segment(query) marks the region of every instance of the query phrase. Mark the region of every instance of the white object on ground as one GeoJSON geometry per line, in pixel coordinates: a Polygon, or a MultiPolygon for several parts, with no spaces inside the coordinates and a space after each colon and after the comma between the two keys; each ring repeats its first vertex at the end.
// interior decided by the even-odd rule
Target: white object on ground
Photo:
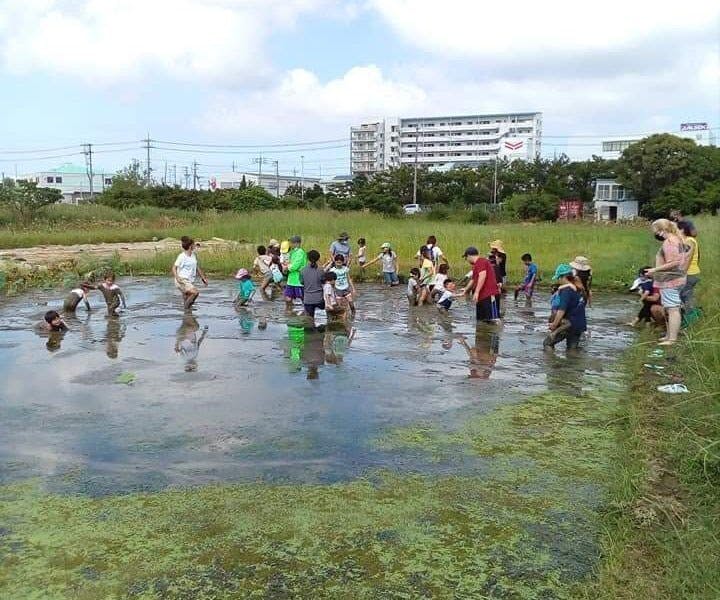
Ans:
{"type": "Polygon", "coordinates": [[[678,394],[689,393],[688,388],[683,384],[677,383],[672,384],[657,386],[657,391],[664,393],[673,394],[678,394]]]}

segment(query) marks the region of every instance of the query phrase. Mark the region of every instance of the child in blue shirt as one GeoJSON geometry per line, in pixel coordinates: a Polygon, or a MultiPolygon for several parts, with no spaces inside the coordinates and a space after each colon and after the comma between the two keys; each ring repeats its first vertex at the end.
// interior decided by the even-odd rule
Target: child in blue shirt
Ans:
{"type": "Polygon", "coordinates": [[[536,264],[532,261],[532,257],[528,252],[522,255],[521,259],[524,264],[526,273],[522,284],[517,287],[514,292],[514,299],[517,300],[520,292],[523,291],[527,299],[531,299],[534,292],[534,287],[537,280],[538,268],[536,264]]]}
{"type": "Polygon", "coordinates": [[[235,300],[235,303],[240,306],[246,306],[252,299],[255,292],[255,287],[251,279],[249,271],[244,268],[240,268],[234,278],[238,280],[237,289],[237,296],[235,300]]]}

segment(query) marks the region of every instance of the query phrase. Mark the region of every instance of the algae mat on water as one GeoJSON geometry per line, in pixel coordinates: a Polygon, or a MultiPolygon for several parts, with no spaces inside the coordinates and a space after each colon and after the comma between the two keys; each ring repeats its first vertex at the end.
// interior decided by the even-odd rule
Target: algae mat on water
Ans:
{"type": "Polygon", "coordinates": [[[293,485],[239,484],[99,498],[46,494],[35,481],[0,487],[0,598],[70,598],[213,598],[579,598],[598,558],[598,520],[615,446],[613,421],[617,397],[543,395],[519,404],[504,406],[489,414],[470,416],[457,431],[439,431],[428,425],[393,430],[376,442],[387,449],[411,448],[436,455],[458,452],[485,456],[492,467],[482,476],[427,477],[376,472],[370,479],[335,485],[293,485]]]}

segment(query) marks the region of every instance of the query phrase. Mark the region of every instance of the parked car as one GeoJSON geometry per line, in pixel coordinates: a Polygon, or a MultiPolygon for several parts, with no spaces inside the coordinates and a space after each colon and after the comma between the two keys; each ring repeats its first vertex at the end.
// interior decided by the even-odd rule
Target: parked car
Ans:
{"type": "Polygon", "coordinates": [[[419,204],[415,203],[410,203],[412,204],[405,204],[403,207],[404,212],[406,215],[410,215],[415,214],[422,212],[422,208],[419,204]]]}

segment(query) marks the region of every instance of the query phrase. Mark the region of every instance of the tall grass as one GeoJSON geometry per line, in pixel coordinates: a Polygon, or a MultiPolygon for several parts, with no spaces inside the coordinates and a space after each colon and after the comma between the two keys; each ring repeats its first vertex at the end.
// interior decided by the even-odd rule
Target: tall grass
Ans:
{"type": "MultiPolygon", "coordinates": [[[[193,213],[146,208],[118,211],[106,207],[91,206],[87,207],[51,207],[56,220],[39,223],[31,232],[0,228],[0,248],[21,247],[45,244],[64,244],[143,241],[158,238],[188,235],[201,239],[217,237],[254,244],[265,243],[273,237],[281,240],[300,233],[305,249],[314,248],[325,254],[333,239],[343,230],[350,232],[353,243],[361,236],[367,239],[369,256],[374,256],[382,242],[389,241],[399,255],[401,267],[405,271],[415,264],[413,255],[430,234],[435,235],[458,275],[465,269],[460,256],[468,245],[476,245],[482,253],[487,251],[489,241],[499,238],[505,242],[511,279],[519,279],[522,274],[521,253],[530,252],[539,265],[542,276],[548,281],[557,263],[570,261],[576,255],[588,256],[593,264],[595,284],[600,287],[621,287],[631,281],[636,270],[653,256],[655,245],[647,229],[623,225],[599,225],[584,223],[562,223],[473,225],[453,222],[432,222],[421,216],[393,218],[361,212],[306,211],[272,211],[245,213],[193,213]],[[88,219],[73,222],[65,218],[67,214],[88,219]]],[[[252,251],[225,257],[207,257],[210,269],[226,275],[236,268],[238,260],[246,263],[252,259],[252,251]]],[[[158,259],[132,261],[135,268],[148,269],[150,263],[156,264],[158,259]]]]}

